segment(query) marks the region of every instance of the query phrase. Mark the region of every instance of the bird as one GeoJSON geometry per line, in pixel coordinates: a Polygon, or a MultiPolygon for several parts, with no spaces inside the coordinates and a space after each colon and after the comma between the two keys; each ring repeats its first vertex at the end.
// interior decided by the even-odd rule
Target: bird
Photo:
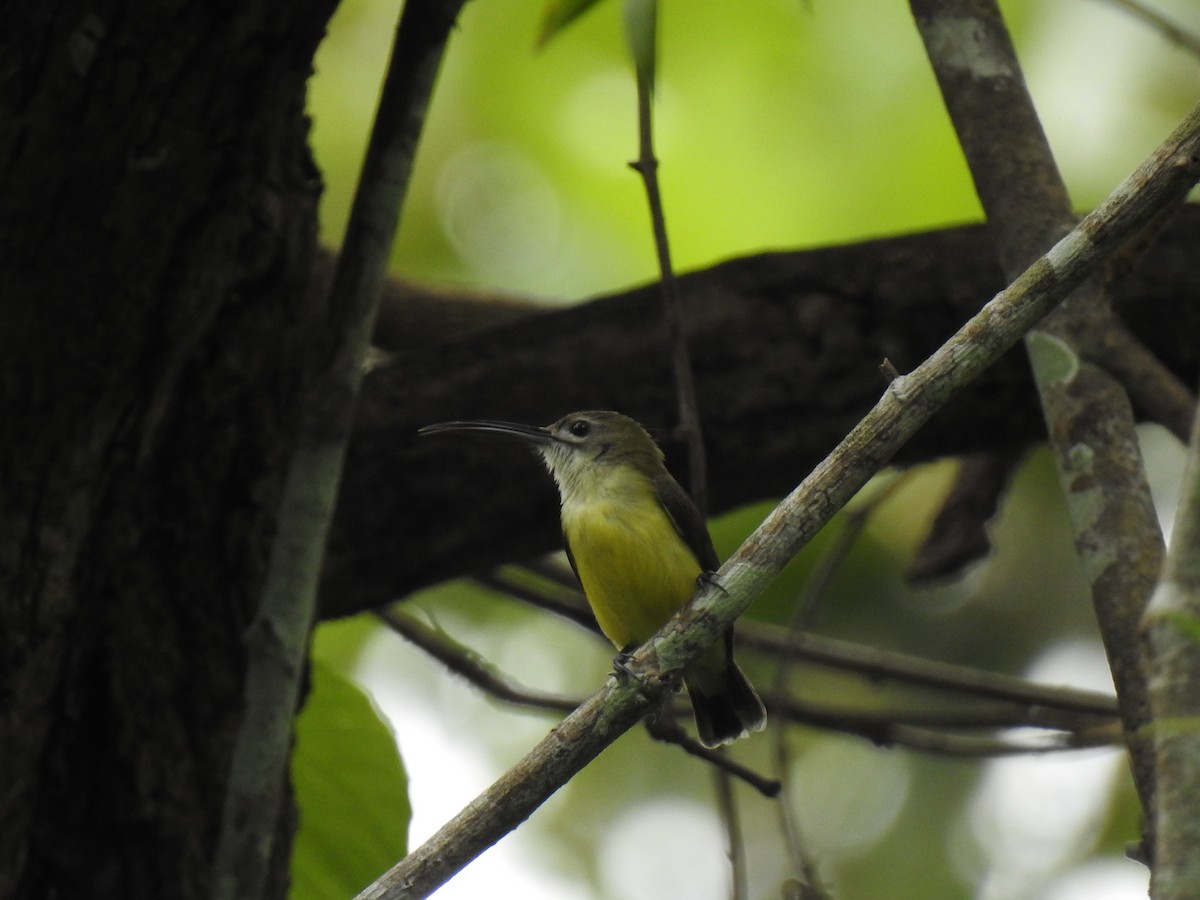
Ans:
{"type": "MultiPolygon", "coordinates": [[[[662,450],[642,425],[626,415],[605,410],[571,412],[545,428],[496,420],[466,420],[437,423],[418,429],[421,436],[458,432],[488,433],[523,440],[538,452],[559,490],[562,529],[568,558],[602,632],[623,655],[653,636],[694,594],[699,583],[719,567],[719,560],[700,511],[666,468],[662,450]]],[[[692,704],[699,741],[707,748],[716,748],[765,727],[766,715],[763,703],[733,658],[733,627],[684,669],[683,680],[692,704]]]]}

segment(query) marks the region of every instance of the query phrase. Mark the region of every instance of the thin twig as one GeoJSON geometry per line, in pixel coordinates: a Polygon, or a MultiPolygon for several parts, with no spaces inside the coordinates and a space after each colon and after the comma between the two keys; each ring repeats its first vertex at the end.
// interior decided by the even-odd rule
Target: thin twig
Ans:
{"type": "MultiPolygon", "coordinates": [[[[516,706],[534,710],[568,713],[580,706],[583,700],[540,691],[517,684],[473,650],[439,629],[421,622],[417,617],[404,611],[391,608],[375,610],[375,615],[391,630],[491,697],[516,706]]],[[[781,788],[778,782],[764,778],[721,753],[704,747],[687,734],[674,716],[659,715],[646,718],[647,729],[654,739],[678,746],[686,752],[743,781],[767,797],[775,797],[781,788]]]]}
{"type": "Polygon", "coordinates": [[[1116,714],[1116,699],[1110,695],[1080,689],[1040,684],[1014,676],[936,661],[891,651],[887,651],[825,636],[802,633],[789,637],[775,629],[744,619],[739,628],[739,640],[748,646],[859,674],[874,681],[888,680],[918,685],[980,698],[1004,701],[1030,706],[1042,706],[1100,716],[1116,714]]]}
{"type": "Polygon", "coordinates": [[[393,239],[421,125],[446,39],[463,0],[448,3],[407,3],[397,29],[392,56],[330,298],[331,321],[337,326],[330,363],[312,383],[285,482],[261,605],[246,635],[248,658],[242,718],[234,748],[213,872],[212,897],[222,900],[254,900],[262,895],[274,854],[274,838],[280,821],[294,713],[304,673],[309,631],[314,617],[318,580],[368,345],[386,272],[387,256],[393,239]]]}
{"type": "Polygon", "coordinates": [[[748,892],[746,873],[746,860],[744,834],[741,825],[737,802],[733,789],[731,777],[725,771],[717,770],[714,774],[714,785],[720,817],[725,826],[731,873],[731,900],[747,900],[748,892]]]}
{"type": "MultiPolygon", "coordinates": [[[[744,618],[739,622],[737,636],[739,645],[780,660],[801,661],[860,675],[874,682],[893,682],[920,686],[980,699],[1004,702],[1019,708],[1107,717],[1117,713],[1116,699],[1111,695],[1080,689],[1040,684],[1015,676],[946,663],[806,632],[800,632],[790,636],[779,627],[744,618]]],[[[521,583],[517,591],[509,589],[516,580],[502,569],[484,578],[484,583],[533,606],[561,615],[587,628],[599,637],[600,633],[593,617],[577,616],[577,605],[549,597],[532,583],[521,583]]],[[[543,559],[531,565],[534,571],[560,584],[556,567],[545,568],[543,559]]],[[[781,688],[771,690],[767,698],[782,697],[787,693],[781,688]]],[[[577,584],[563,586],[578,591],[577,584]]]]}
{"type": "Polygon", "coordinates": [[[1002,729],[1025,731],[1035,727],[1043,732],[1043,740],[1034,744],[1025,736],[1013,740],[995,735],[993,744],[973,744],[975,754],[985,752],[978,747],[993,746],[1001,753],[1021,752],[1021,747],[1040,753],[1055,749],[1074,749],[1084,740],[1089,745],[1120,742],[1119,721],[1115,713],[1107,717],[1057,712],[1043,715],[1037,707],[994,707],[982,710],[931,711],[890,709],[870,710],[835,708],[784,698],[773,709],[778,718],[833,732],[861,737],[879,746],[900,746],[919,751],[945,752],[943,748],[950,739],[977,742],[980,738],[962,734],[968,731],[995,731],[1002,729]]]}
{"type": "Polygon", "coordinates": [[[492,697],[522,707],[568,713],[580,706],[583,698],[571,698],[534,690],[517,684],[473,650],[462,644],[440,629],[426,624],[408,612],[389,608],[375,611],[375,615],[393,631],[492,697]]]}
{"type": "MultiPolygon", "coordinates": [[[[778,723],[788,722],[866,738],[874,742],[903,745],[908,732],[901,729],[970,729],[1035,728],[1085,734],[1110,725],[1117,715],[1114,700],[1098,696],[1098,705],[1107,706],[1107,713],[1060,708],[1050,705],[1003,702],[961,709],[851,709],[810,703],[773,690],[766,697],[778,723]]],[[[541,711],[571,712],[583,701],[519,686],[472,650],[442,631],[399,609],[376,610],[376,615],[395,632],[491,697],[516,706],[541,711]]],[[[767,780],[731,761],[728,755],[702,747],[679,726],[676,713],[683,713],[683,704],[672,695],[671,708],[647,720],[647,728],[654,739],[675,744],[688,753],[740,779],[767,796],[774,796],[781,789],[779,780],[767,780]]],[[[1043,701],[1053,701],[1053,687],[1043,701]]],[[[924,741],[912,749],[922,749],[924,741]]]]}
{"type": "Polygon", "coordinates": [[[1162,360],[1133,335],[1124,324],[1111,315],[1112,321],[1096,336],[1100,346],[1088,349],[1092,359],[1114,375],[1127,390],[1136,407],[1152,420],[1162,425],[1183,442],[1188,440],[1196,402],[1195,394],[1164,364],[1162,360]]]}
{"type": "Polygon", "coordinates": [[[639,144],[639,158],[629,164],[641,177],[647,197],[660,275],[661,297],[671,354],[678,406],[678,434],[686,441],[688,452],[690,494],[701,514],[706,515],[708,510],[707,463],[703,440],[703,433],[688,345],[682,305],[671,259],[664,212],[657,174],[659,164],[654,150],[652,108],[653,103],[652,74],[639,66],[636,76],[639,144]]]}
{"type": "Polygon", "coordinates": [[[673,715],[657,715],[648,717],[645,721],[647,731],[654,740],[675,745],[690,755],[712,765],[718,770],[742,781],[767,798],[776,797],[780,791],[780,783],[773,779],[766,778],[753,770],[737,762],[721,750],[706,748],[688,734],[678,722],[678,717],[673,715]]]}
{"type": "MultiPolygon", "coordinates": [[[[794,604],[788,624],[789,639],[806,631],[821,600],[827,595],[835,576],[867,526],[873,513],[908,480],[912,470],[907,470],[892,477],[865,501],[845,511],[843,515],[843,527],[837,534],[808,578],[794,604]]],[[[786,675],[786,667],[780,667],[780,675],[786,675]]],[[[782,687],[783,682],[777,679],[777,687],[782,687]]]]}
{"type": "Polygon", "coordinates": [[[890,384],[881,399],[829,457],[776,508],[689,605],[675,615],[657,635],[630,656],[622,676],[611,679],[510,770],[415,850],[361,893],[361,900],[425,897],[522,821],[646,712],[658,706],[672,681],[660,673],[677,671],[706,649],[740,616],[784,566],[947,400],[1007,351],[1063,297],[1103,266],[1109,254],[1200,177],[1200,106],[1196,106],[1173,133],[1111,196],[1009,287],[1000,293],[918,368],[890,384]]]}
{"type": "MultiPolygon", "coordinates": [[[[862,737],[878,745],[901,746],[918,751],[962,755],[1010,754],[1024,752],[1042,753],[1119,741],[1119,731],[1113,727],[1116,711],[1107,716],[1011,704],[961,710],[856,710],[823,706],[772,694],[769,699],[777,720],[862,737]],[[965,736],[940,734],[938,730],[1021,728],[1032,727],[1064,732],[1051,740],[1032,744],[1029,739],[1013,741],[998,738],[987,741],[965,736]],[[1086,741],[1076,735],[1089,735],[1086,741]]],[[[441,631],[402,611],[377,611],[379,618],[399,635],[493,698],[518,706],[541,711],[571,712],[581,701],[518,686],[471,650],[441,631]]],[[[777,795],[782,781],[765,779],[730,759],[726,754],[702,747],[679,726],[676,716],[661,714],[647,719],[647,729],[656,740],[673,744],[724,773],[741,780],[769,798],[777,795]]]]}
{"type": "MultiPolygon", "coordinates": [[[[521,707],[537,710],[569,713],[582,704],[582,698],[568,698],[518,685],[475,652],[443,631],[425,624],[411,614],[393,609],[375,610],[376,616],[393,631],[493,698],[521,707]]],[[[763,777],[716,751],[705,748],[688,735],[673,716],[660,715],[646,718],[647,728],[652,737],[661,742],[675,744],[688,753],[745,782],[765,796],[772,797],[779,792],[779,783],[763,777]]]]}
{"type": "Polygon", "coordinates": [[[797,806],[792,797],[792,780],[786,777],[787,765],[792,756],[788,743],[788,733],[781,727],[780,718],[790,717],[784,705],[774,701],[771,705],[774,759],[775,771],[782,784],[782,799],[775,809],[792,869],[792,878],[799,887],[801,895],[807,898],[826,897],[825,890],[821,882],[817,862],[811,855],[796,813],[797,806]]]}
{"type": "Polygon", "coordinates": [[[953,757],[984,758],[1025,755],[1039,755],[1114,745],[1122,743],[1122,735],[1118,729],[1099,730],[1095,732],[1051,736],[1043,742],[1033,743],[1027,740],[1013,740],[996,737],[981,737],[947,734],[901,725],[894,727],[881,743],[885,746],[900,746],[926,754],[953,757]]]}
{"type": "Polygon", "coordinates": [[[928,531],[906,569],[905,576],[909,583],[917,586],[926,585],[960,574],[967,566],[988,556],[992,547],[987,525],[997,513],[1003,491],[1017,462],[1018,454],[997,451],[968,454],[958,459],[952,485],[940,502],[938,510],[928,531]]]}
{"type": "Polygon", "coordinates": [[[1200,57],[1200,36],[1178,24],[1163,14],[1151,8],[1140,0],[1105,0],[1105,2],[1122,9],[1141,20],[1160,33],[1163,37],[1195,55],[1200,57]]]}
{"type": "MultiPolygon", "coordinates": [[[[805,631],[819,602],[827,593],[832,580],[869,521],[870,515],[902,480],[904,475],[892,479],[863,505],[842,515],[842,527],[808,579],[793,606],[785,639],[789,642],[805,631]]],[[[798,807],[789,795],[789,780],[784,777],[790,762],[789,744],[784,724],[793,719],[791,706],[773,698],[771,725],[776,775],[784,786],[784,799],[776,808],[797,881],[812,887],[818,884],[815,861],[807,849],[796,815],[798,807]]],[[[785,654],[778,658],[772,688],[774,698],[785,698],[795,655],[785,654]]],[[[886,361],[888,382],[894,381],[900,374],[886,361]]]]}
{"type": "MultiPolygon", "coordinates": [[[[900,725],[921,729],[971,729],[1036,728],[1076,733],[1092,732],[1114,721],[1117,713],[1114,699],[1100,695],[1085,698],[1106,712],[1086,711],[1055,706],[1058,689],[1024,683],[1039,696],[1039,703],[1005,701],[952,709],[853,709],[815,704],[789,696],[782,688],[774,688],[765,696],[777,722],[803,725],[867,738],[877,743],[901,743],[908,732],[894,730],[900,725]]],[[[516,706],[541,711],[570,712],[583,701],[518,685],[476,653],[449,635],[402,610],[390,608],[375,613],[392,630],[488,695],[516,706]]],[[[655,739],[671,743],[741,780],[770,797],[780,789],[780,780],[766,780],[734,763],[725,754],[702,747],[679,726],[676,713],[682,714],[684,704],[672,695],[670,708],[647,720],[647,728],[655,739]]],[[[971,694],[970,685],[961,685],[962,693],[971,694]]],[[[989,679],[991,673],[967,672],[989,679]]],[[[1068,692],[1068,703],[1076,698],[1068,692]]]]}
{"type": "Polygon", "coordinates": [[[565,586],[573,596],[573,600],[556,596],[531,583],[520,580],[504,569],[497,570],[473,576],[473,580],[488,588],[511,596],[536,608],[542,609],[574,623],[598,635],[600,631],[594,615],[586,604],[577,582],[572,586],[565,586]]]}

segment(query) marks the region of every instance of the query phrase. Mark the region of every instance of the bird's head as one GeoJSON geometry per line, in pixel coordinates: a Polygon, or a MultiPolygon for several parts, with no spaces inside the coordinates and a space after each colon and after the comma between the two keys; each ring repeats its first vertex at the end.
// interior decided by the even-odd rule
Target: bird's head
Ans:
{"type": "Polygon", "coordinates": [[[422,428],[418,433],[425,435],[456,431],[483,432],[509,436],[528,442],[539,452],[565,497],[612,478],[637,473],[653,480],[663,469],[663,454],[645,429],[630,417],[611,411],[594,410],[569,413],[547,427],[542,427],[492,420],[477,420],[440,423],[422,428]]]}

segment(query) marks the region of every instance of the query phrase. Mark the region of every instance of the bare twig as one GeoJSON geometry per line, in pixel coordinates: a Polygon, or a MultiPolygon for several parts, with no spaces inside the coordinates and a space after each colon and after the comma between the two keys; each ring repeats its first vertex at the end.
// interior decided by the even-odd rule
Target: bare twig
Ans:
{"type": "MultiPolygon", "coordinates": [[[[1076,735],[1090,735],[1089,740],[1099,740],[1099,735],[1104,734],[1104,743],[1111,743],[1119,739],[1116,710],[1108,716],[1014,704],[996,704],[950,709],[904,709],[893,707],[870,710],[835,707],[807,702],[790,697],[773,697],[778,717],[794,723],[864,738],[878,745],[900,745],[922,750],[922,744],[907,744],[907,735],[919,733],[1041,729],[1045,733],[1057,733],[1061,748],[1071,747],[1076,735]]],[[[1013,746],[1025,746],[1028,741],[1018,740],[1013,746]]]]}
{"type": "MultiPolygon", "coordinates": [[[[867,526],[874,512],[894,494],[908,479],[912,470],[907,470],[890,478],[869,497],[843,513],[843,526],[810,575],[793,605],[788,625],[789,640],[806,631],[820,602],[827,594],[835,576],[867,526]]],[[[786,674],[786,666],[780,666],[776,687],[782,687],[786,674]]]]}
{"type": "Polygon", "coordinates": [[[305,667],[308,636],[314,616],[319,575],[362,372],[391,246],[424,112],[447,36],[463,2],[407,3],[397,30],[393,53],[330,299],[331,319],[339,329],[328,366],[311,387],[285,483],[262,602],[246,636],[248,662],[242,718],[234,750],[214,868],[212,896],[224,900],[252,900],[262,895],[273,853],[291,742],[292,720],[305,667]]]}
{"type": "MultiPolygon", "coordinates": [[[[815,862],[808,851],[798,822],[795,817],[796,804],[788,797],[788,780],[784,777],[789,763],[789,747],[784,723],[793,719],[794,708],[790,702],[782,701],[788,694],[787,687],[795,655],[783,654],[777,661],[772,687],[771,727],[776,775],[784,786],[785,800],[776,807],[797,880],[810,887],[818,885],[815,862]]],[[[901,475],[893,478],[860,507],[843,514],[842,527],[810,576],[793,606],[786,637],[789,643],[805,631],[818,603],[826,594],[835,574],[867,525],[871,515],[905,477],[901,475]]],[[[900,375],[886,359],[885,374],[890,382],[900,375]]]]}
{"type": "Polygon", "coordinates": [[[1165,427],[1183,442],[1188,440],[1196,400],[1195,396],[1178,377],[1167,368],[1161,359],[1130,333],[1123,323],[1111,316],[1112,321],[1098,334],[1091,336],[1099,342],[1099,346],[1089,349],[1089,356],[1097,363],[1113,374],[1127,390],[1133,403],[1151,419],[1165,427]]]}
{"type": "MultiPolygon", "coordinates": [[[[1041,685],[1005,675],[947,665],[816,636],[796,634],[787,639],[776,631],[776,638],[749,642],[761,651],[777,653],[787,662],[814,661],[859,673],[873,682],[892,681],[961,694],[976,701],[969,707],[906,710],[894,707],[865,710],[826,706],[796,699],[779,682],[764,696],[778,724],[786,722],[859,736],[880,743],[903,743],[906,731],[895,731],[895,726],[911,726],[921,729],[973,729],[1036,728],[1077,733],[1092,732],[1112,722],[1118,713],[1114,697],[1079,690],[1041,685]]],[[[396,607],[375,612],[393,630],[481,690],[502,701],[530,709],[569,712],[581,701],[517,685],[467,646],[396,607]]],[[[685,706],[673,695],[670,709],[647,720],[647,728],[655,739],[676,744],[689,753],[737,777],[771,797],[779,788],[779,781],[766,781],[730,762],[728,756],[702,747],[680,727],[674,714],[685,706]]],[[[755,625],[750,628],[771,634],[771,626],[755,625]]],[[[1064,750],[1075,745],[1063,743],[1064,750]]]]}
{"type": "Polygon", "coordinates": [[[629,657],[624,677],[612,678],[501,778],[423,844],[360,894],[361,899],[425,897],[533,812],[549,796],[662,699],[671,682],[659,673],[678,671],[708,647],[742,613],[781,569],[950,397],[993,362],[1066,295],[1102,266],[1106,258],[1161,207],[1189,188],[1200,174],[1200,106],[1194,108],[1167,141],[1101,205],[913,372],[893,381],[876,405],[824,462],[782,502],[718,572],[714,583],[704,585],[691,605],[680,611],[655,637],[629,657]]]}
{"type": "Polygon", "coordinates": [[[690,494],[701,514],[706,516],[708,508],[707,469],[705,449],[681,301],[672,263],[663,207],[657,174],[659,163],[654,151],[652,110],[653,102],[653,69],[638,65],[636,75],[639,146],[639,156],[629,166],[641,176],[645,189],[650,213],[656,253],[660,271],[660,291],[671,354],[678,406],[678,434],[686,442],[688,453],[690,494]]]}
{"type": "Polygon", "coordinates": [[[780,724],[780,719],[788,715],[788,710],[782,703],[771,703],[773,743],[775,771],[782,784],[782,802],[775,807],[791,866],[793,879],[806,897],[816,898],[826,896],[820,880],[817,862],[811,854],[795,813],[796,805],[791,799],[790,780],[784,777],[791,756],[787,734],[780,724]]]}
{"type": "MultiPolygon", "coordinates": [[[[566,697],[518,685],[473,650],[438,628],[428,625],[407,611],[390,608],[375,611],[375,615],[394,632],[491,697],[516,706],[533,710],[569,713],[581,705],[583,699],[566,697]]],[[[719,770],[743,781],[767,797],[777,796],[780,787],[778,782],[766,779],[719,752],[704,747],[688,735],[674,716],[659,715],[646,718],[647,729],[654,739],[677,745],[687,753],[715,766],[719,770]]]]}
{"type": "Polygon", "coordinates": [[[518,685],[475,652],[439,629],[426,624],[410,613],[392,608],[376,610],[376,616],[392,630],[492,697],[523,707],[567,713],[578,707],[582,700],[538,691],[518,685]]]}
{"type": "Polygon", "coordinates": [[[1161,13],[1139,0],[1105,0],[1105,2],[1122,9],[1141,20],[1160,33],[1163,37],[1195,55],[1200,56],[1200,36],[1180,25],[1161,13]]]}
{"type": "Polygon", "coordinates": [[[998,452],[986,452],[968,455],[960,459],[952,487],[942,501],[929,531],[908,567],[906,574],[911,583],[926,584],[960,573],[965,566],[986,556],[992,548],[986,526],[996,513],[1003,490],[1017,461],[1017,454],[998,452]]]}
{"type": "Polygon", "coordinates": [[[772,798],[780,793],[780,782],[762,776],[737,762],[721,750],[706,748],[685,731],[674,715],[649,716],[645,721],[647,731],[655,740],[676,745],[686,753],[714,766],[719,771],[744,782],[765,797],[772,798]]]}
{"type": "Polygon", "coordinates": [[[997,700],[1027,706],[1041,706],[1107,717],[1117,712],[1115,697],[1081,689],[1038,684],[1013,676],[970,668],[865,646],[824,636],[803,633],[787,636],[772,628],[744,619],[738,627],[741,643],[757,648],[856,673],[875,681],[890,680],[968,695],[975,698],[997,700]]]}
{"type": "Polygon", "coordinates": [[[748,892],[746,873],[746,858],[744,837],[738,812],[736,797],[733,791],[731,777],[726,773],[718,770],[714,774],[714,783],[721,820],[725,823],[727,844],[729,848],[732,880],[730,896],[731,900],[747,900],[748,892]]]}
{"type": "MultiPolygon", "coordinates": [[[[867,710],[825,706],[796,699],[779,687],[765,695],[778,723],[788,722],[864,737],[876,743],[903,743],[906,732],[895,732],[896,725],[922,729],[970,729],[1037,728],[1078,733],[1094,732],[1117,716],[1115,699],[1104,695],[1040,685],[981,671],[942,665],[936,688],[974,695],[973,684],[988,684],[987,699],[1012,693],[1007,685],[1014,681],[1021,699],[993,700],[965,708],[908,710],[893,707],[867,710]]],[[[377,610],[376,615],[396,633],[490,696],[520,707],[543,711],[571,712],[582,701],[518,685],[468,647],[402,609],[377,610]]],[[[675,712],[682,712],[684,704],[672,695],[671,708],[647,720],[647,728],[655,739],[670,743],[740,779],[770,797],[779,790],[779,781],[767,781],[733,763],[727,755],[702,747],[679,726],[675,712]]],[[[871,681],[888,680],[888,668],[906,673],[909,661],[926,668],[941,665],[867,648],[855,648],[853,652],[879,654],[878,666],[871,666],[871,681]]],[[[803,653],[790,653],[791,660],[803,658],[803,653]]],[[[863,662],[853,655],[847,663],[863,662]]],[[[813,638],[817,644],[826,639],[813,638]]]]}
{"type": "MultiPolygon", "coordinates": [[[[776,661],[805,662],[856,674],[875,682],[895,682],[958,694],[964,697],[1010,704],[1013,708],[1041,710],[1108,718],[1117,713],[1116,699],[1110,695],[1081,689],[1039,684],[1019,677],[951,664],[806,632],[788,633],[778,627],[744,618],[738,623],[738,645],[774,657],[776,661]]],[[[549,596],[531,583],[516,579],[509,571],[501,570],[481,578],[481,582],[537,607],[563,616],[601,636],[593,617],[577,615],[583,601],[573,604],[549,596]]],[[[578,593],[578,586],[559,582],[557,567],[546,567],[544,559],[530,565],[536,573],[578,593]]],[[[771,698],[787,696],[781,687],[771,690],[767,703],[773,708],[779,701],[771,698]]],[[[1007,725],[1046,723],[1014,718],[1007,725]]],[[[568,571],[563,577],[574,578],[568,571]]],[[[992,721],[997,726],[1006,723],[992,721]]]]}
{"type": "Polygon", "coordinates": [[[954,757],[989,758],[1022,755],[1037,755],[1118,744],[1123,740],[1118,728],[1075,735],[1052,735],[1042,742],[1034,743],[1026,740],[947,734],[898,724],[890,730],[883,744],[901,746],[927,754],[954,757]]]}
{"type": "Polygon", "coordinates": [[[600,631],[594,616],[583,597],[577,582],[573,585],[559,585],[573,594],[573,599],[566,599],[541,589],[537,585],[519,579],[503,568],[474,576],[475,581],[484,586],[515,598],[568,620],[598,635],[600,631]]]}

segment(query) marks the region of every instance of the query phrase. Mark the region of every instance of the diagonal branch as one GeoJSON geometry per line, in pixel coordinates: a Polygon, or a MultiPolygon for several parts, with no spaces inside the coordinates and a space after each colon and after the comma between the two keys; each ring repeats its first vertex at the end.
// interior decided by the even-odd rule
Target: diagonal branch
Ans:
{"type": "Polygon", "coordinates": [[[1163,145],[1100,206],[909,375],[895,379],[872,410],[855,426],[835,451],[778,506],[686,608],[629,658],[626,671],[610,680],[504,775],[429,839],[360,894],[360,900],[425,897],[519,823],[666,695],[673,674],[710,646],[793,557],[948,399],[1003,354],[1070,292],[1098,270],[1121,243],[1200,177],[1200,109],[1198,105],[1163,145]]]}

